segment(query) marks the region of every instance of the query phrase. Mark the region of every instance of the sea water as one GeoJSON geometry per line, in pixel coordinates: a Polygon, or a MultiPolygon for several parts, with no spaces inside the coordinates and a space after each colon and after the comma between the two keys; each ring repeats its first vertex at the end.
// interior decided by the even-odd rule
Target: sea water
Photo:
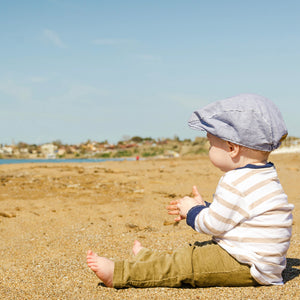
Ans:
{"type": "Polygon", "coordinates": [[[85,158],[83,159],[0,159],[0,165],[5,164],[14,164],[33,163],[91,163],[109,161],[118,161],[131,160],[135,160],[135,158],[110,158],[112,159],[106,158],[108,159],[99,158],[95,159],[91,158],[85,158]]]}

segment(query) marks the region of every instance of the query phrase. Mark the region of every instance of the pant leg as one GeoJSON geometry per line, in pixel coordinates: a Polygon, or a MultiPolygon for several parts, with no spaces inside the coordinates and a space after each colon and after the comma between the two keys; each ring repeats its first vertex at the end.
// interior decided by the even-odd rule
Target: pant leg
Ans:
{"type": "Polygon", "coordinates": [[[210,286],[241,286],[258,285],[251,276],[249,266],[240,263],[214,242],[210,241],[199,243],[186,247],[177,249],[172,253],[162,253],[143,248],[133,260],[127,261],[119,261],[115,262],[115,269],[113,279],[113,286],[116,288],[129,287],[157,287],[161,286],[170,287],[179,287],[186,284],[193,286],[205,287],[210,286]]]}
{"type": "Polygon", "coordinates": [[[193,270],[191,260],[193,248],[191,246],[178,249],[172,253],[152,251],[144,247],[133,260],[126,261],[116,261],[113,278],[113,285],[115,288],[130,287],[179,287],[186,283],[191,283],[189,279],[193,277],[193,270]]]}
{"type": "Polygon", "coordinates": [[[213,241],[204,242],[204,245],[197,246],[197,241],[194,245],[195,247],[193,253],[194,283],[195,286],[203,287],[216,286],[256,286],[258,284],[251,275],[250,270],[250,266],[239,262],[226,251],[213,241]]]}

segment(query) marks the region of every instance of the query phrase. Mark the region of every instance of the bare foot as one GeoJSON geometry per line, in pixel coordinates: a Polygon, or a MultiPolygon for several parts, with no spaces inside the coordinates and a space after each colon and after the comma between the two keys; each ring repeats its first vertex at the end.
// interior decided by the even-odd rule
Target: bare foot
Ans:
{"type": "Polygon", "coordinates": [[[134,245],[132,249],[134,255],[136,256],[143,247],[142,246],[140,242],[136,240],[134,241],[134,245]]]}
{"type": "Polygon", "coordinates": [[[95,253],[90,250],[87,253],[87,263],[89,267],[93,270],[99,279],[108,287],[113,287],[113,279],[114,267],[114,263],[113,261],[109,259],[104,257],[100,257],[95,253]]]}

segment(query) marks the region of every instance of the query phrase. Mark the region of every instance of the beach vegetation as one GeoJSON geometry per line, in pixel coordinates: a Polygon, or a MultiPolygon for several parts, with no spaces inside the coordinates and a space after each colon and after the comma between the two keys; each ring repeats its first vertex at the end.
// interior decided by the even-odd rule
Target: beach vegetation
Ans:
{"type": "Polygon", "coordinates": [[[197,154],[208,154],[208,149],[202,148],[198,148],[192,153],[197,154]]]}
{"type": "Polygon", "coordinates": [[[192,143],[191,139],[184,139],[183,142],[186,143],[192,143]]]}
{"type": "Polygon", "coordinates": [[[93,156],[96,158],[110,158],[111,156],[111,152],[104,152],[102,153],[98,153],[93,156]]]}
{"type": "Polygon", "coordinates": [[[116,158],[124,157],[128,157],[132,156],[132,151],[128,150],[119,150],[112,156],[116,158]]]}
{"type": "Polygon", "coordinates": [[[156,153],[154,152],[150,152],[146,151],[148,152],[144,152],[140,155],[142,155],[142,157],[147,157],[156,156],[156,153]]]}
{"type": "Polygon", "coordinates": [[[207,138],[201,137],[196,137],[193,143],[192,144],[193,146],[197,145],[204,146],[207,142],[207,138]]]}
{"type": "Polygon", "coordinates": [[[177,142],[181,142],[179,136],[175,135],[173,139],[173,140],[177,142]]]}
{"type": "Polygon", "coordinates": [[[54,141],[53,140],[52,144],[58,147],[62,146],[63,144],[61,140],[59,139],[58,139],[54,141]]]}
{"type": "Polygon", "coordinates": [[[28,152],[32,154],[35,153],[41,153],[40,147],[37,146],[39,145],[33,144],[32,145],[28,145],[28,152]]]}
{"type": "MultiPolygon", "coordinates": [[[[80,149],[79,147],[80,151],[80,154],[84,154],[82,155],[86,154],[87,150],[85,146],[86,145],[80,145],[80,149]]],[[[77,152],[76,154],[78,154],[77,152]]]]}
{"type": "Polygon", "coordinates": [[[143,142],[143,138],[142,138],[138,136],[135,136],[131,138],[131,141],[136,143],[140,143],[143,142]]]}
{"type": "Polygon", "coordinates": [[[158,148],[152,147],[147,151],[145,151],[141,153],[142,157],[152,157],[162,155],[164,154],[164,149],[162,148],[158,148]]]}
{"type": "Polygon", "coordinates": [[[23,142],[19,142],[17,145],[17,148],[20,149],[28,147],[28,144],[23,142]]]}
{"type": "Polygon", "coordinates": [[[143,139],[143,141],[154,142],[155,142],[155,139],[154,139],[150,137],[147,137],[143,139]]]}

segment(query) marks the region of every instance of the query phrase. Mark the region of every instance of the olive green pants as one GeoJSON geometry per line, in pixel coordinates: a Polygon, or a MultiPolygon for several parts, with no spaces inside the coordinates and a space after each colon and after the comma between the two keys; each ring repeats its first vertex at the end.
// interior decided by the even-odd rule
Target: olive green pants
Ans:
{"type": "Polygon", "coordinates": [[[240,263],[213,241],[201,242],[197,242],[193,245],[178,249],[171,253],[162,253],[143,248],[132,260],[124,261],[116,261],[113,278],[113,287],[117,288],[132,287],[179,287],[185,285],[190,285],[194,287],[227,286],[253,286],[258,284],[252,277],[250,273],[250,266],[240,263]]]}

